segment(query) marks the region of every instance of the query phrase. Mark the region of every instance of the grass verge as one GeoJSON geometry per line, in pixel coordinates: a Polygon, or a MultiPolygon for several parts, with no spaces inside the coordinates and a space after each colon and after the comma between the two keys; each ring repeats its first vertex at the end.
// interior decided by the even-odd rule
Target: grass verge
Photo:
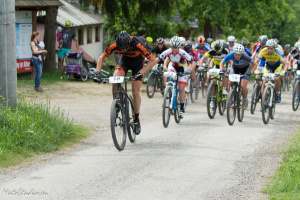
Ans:
{"type": "Polygon", "coordinates": [[[0,107],[0,167],[7,167],[18,164],[26,159],[38,154],[51,152],[78,142],[87,136],[89,131],[85,128],[75,124],[59,109],[50,109],[49,106],[45,105],[20,102],[16,108],[0,107]]]}
{"type": "Polygon", "coordinates": [[[292,137],[287,148],[284,152],[283,159],[279,168],[276,173],[272,179],[270,184],[266,187],[264,191],[268,194],[271,200],[300,200],[300,130],[296,135],[292,137]]]}

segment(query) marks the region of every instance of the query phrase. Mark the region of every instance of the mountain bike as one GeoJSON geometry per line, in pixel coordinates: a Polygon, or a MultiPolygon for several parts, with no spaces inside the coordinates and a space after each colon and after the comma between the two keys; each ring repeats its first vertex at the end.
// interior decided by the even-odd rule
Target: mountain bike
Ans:
{"type": "Polygon", "coordinates": [[[277,73],[269,73],[268,75],[263,77],[263,78],[266,82],[265,83],[264,91],[263,91],[261,103],[262,115],[262,119],[264,123],[264,124],[268,124],[270,119],[274,119],[276,102],[275,94],[276,96],[275,89],[275,78],[279,77],[281,75],[277,73]]]}
{"type": "Polygon", "coordinates": [[[254,83],[251,97],[250,108],[250,113],[253,114],[255,113],[256,108],[257,104],[261,98],[261,93],[262,79],[262,75],[264,75],[260,72],[255,74],[255,83],[254,83]]]}
{"type": "Polygon", "coordinates": [[[175,123],[179,124],[182,118],[179,113],[179,102],[178,104],[179,92],[178,83],[179,77],[185,76],[191,74],[187,72],[185,73],[178,73],[174,72],[171,76],[169,74],[165,74],[168,76],[167,83],[164,94],[162,110],[162,117],[163,125],[166,129],[167,128],[169,124],[171,115],[174,115],[175,123]]]}
{"type": "Polygon", "coordinates": [[[134,143],[136,139],[136,125],[134,122],[134,111],[133,100],[131,96],[127,92],[127,81],[136,79],[135,77],[113,76],[106,81],[115,86],[113,100],[111,106],[110,119],[110,123],[112,138],[115,148],[121,151],[125,149],[127,134],[131,143],[134,143]]]}
{"type": "Polygon", "coordinates": [[[198,67],[196,74],[196,78],[195,82],[194,91],[193,95],[194,95],[193,99],[197,100],[199,98],[200,88],[201,90],[203,99],[207,94],[207,88],[206,84],[207,78],[207,74],[208,66],[206,64],[202,64],[204,65],[198,67]]]}
{"type": "Polygon", "coordinates": [[[231,90],[228,96],[227,103],[227,107],[226,105],[227,111],[227,121],[229,125],[233,125],[235,121],[236,117],[237,114],[238,118],[238,121],[241,122],[243,121],[245,108],[244,101],[245,103],[244,98],[242,94],[241,81],[241,80],[244,76],[245,75],[235,74],[229,74],[229,79],[232,85],[231,86],[231,90]]]}
{"type": "Polygon", "coordinates": [[[146,91],[147,95],[149,98],[153,98],[156,92],[157,91],[159,90],[163,96],[164,92],[164,88],[163,75],[163,66],[162,64],[158,64],[153,68],[148,77],[148,79],[146,87],[146,91]]]}
{"type": "Polygon", "coordinates": [[[221,69],[213,68],[209,70],[210,82],[208,87],[207,96],[207,112],[210,119],[213,119],[215,116],[217,108],[218,106],[219,114],[222,116],[224,114],[226,107],[227,95],[223,91],[222,81],[224,77],[224,73],[219,70],[221,69]]]}

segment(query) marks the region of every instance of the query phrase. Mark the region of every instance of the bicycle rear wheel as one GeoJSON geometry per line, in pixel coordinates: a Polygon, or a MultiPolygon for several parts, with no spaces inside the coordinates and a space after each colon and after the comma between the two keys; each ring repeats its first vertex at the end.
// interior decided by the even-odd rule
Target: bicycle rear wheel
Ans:
{"type": "Polygon", "coordinates": [[[116,99],[114,99],[111,106],[111,131],[113,142],[115,147],[120,151],[124,150],[124,148],[126,144],[126,138],[127,130],[126,119],[126,115],[125,111],[120,102],[120,100],[116,99]]]}
{"type": "Polygon", "coordinates": [[[163,125],[166,129],[168,127],[170,119],[171,112],[170,108],[172,95],[172,89],[171,87],[167,87],[164,95],[162,110],[163,125]]]}
{"type": "Polygon", "coordinates": [[[229,125],[233,125],[235,121],[236,115],[236,106],[237,108],[236,95],[237,95],[235,89],[235,88],[231,90],[228,97],[227,104],[227,121],[229,125]]]}
{"type": "Polygon", "coordinates": [[[270,104],[271,92],[271,88],[267,86],[264,90],[262,97],[261,105],[262,113],[262,119],[264,123],[264,124],[268,124],[270,119],[270,115],[271,109],[269,105],[270,104]]]}
{"type": "Polygon", "coordinates": [[[294,88],[293,93],[292,105],[293,111],[297,111],[298,108],[300,103],[300,81],[296,81],[294,88]]]}
{"type": "Polygon", "coordinates": [[[151,73],[149,76],[146,87],[146,91],[147,95],[149,98],[153,98],[154,95],[156,91],[157,85],[157,79],[156,75],[152,72],[151,73]]]}
{"type": "Polygon", "coordinates": [[[215,81],[211,81],[210,85],[209,83],[207,98],[207,113],[210,119],[213,119],[215,117],[217,106],[216,99],[216,95],[213,95],[214,92],[216,94],[217,91],[216,86],[214,82],[215,81]]]}
{"type": "Polygon", "coordinates": [[[126,122],[127,120],[127,129],[129,141],[132,143],[134,143],[136,139],[135,129],[134,120],[134,109],[133,105],[132,101],[133,102],[131,97],[129,97],[129,99],[127,101],[126,110],[127,118],[126,122]]]}

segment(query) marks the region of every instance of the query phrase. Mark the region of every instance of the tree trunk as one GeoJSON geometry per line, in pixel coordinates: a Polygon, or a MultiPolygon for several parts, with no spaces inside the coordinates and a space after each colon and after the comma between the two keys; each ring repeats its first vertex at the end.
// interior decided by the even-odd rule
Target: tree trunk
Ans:
{"type": "Polygon", "coordinates": [[[210,38],[208,37],[213,38],[214,35],[213,32],[211,23],[209,19],[205,19],[204,28],[204,34],[205,38],[210,38]]]}
{"type": "Polygon", "coordinates": [[[54,7],[53,8],[49,8],[46,10],[45,27],[45,34],[44,38],[45,46],[48,52],[47,56],[46,57],[45,66],[44,66],[46,71],[52,71],[56,69],[56,51],[55,47],[56,35],[56,27],[57,29],[56,20],[57,16],[58,8],[54,7]]]}

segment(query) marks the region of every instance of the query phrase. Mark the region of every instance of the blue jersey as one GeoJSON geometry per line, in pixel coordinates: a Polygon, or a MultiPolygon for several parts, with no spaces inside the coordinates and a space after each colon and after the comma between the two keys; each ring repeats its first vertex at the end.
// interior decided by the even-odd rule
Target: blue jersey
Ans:
{"type": "Polygon", "coordinates": [[[242,54],[240,60],[236,60],[234,57],[234,54],[236,54],[232,52],[225,56],[225,57],[222,62],[224,64],[225,64],[231,61],[233,62],[233,68],[237,68],[242,69],[240,68],[245,68],[249,67],[249,66],[252,62],[252,61],[251,57],[246,54],[247,53],[242,54]]]}

